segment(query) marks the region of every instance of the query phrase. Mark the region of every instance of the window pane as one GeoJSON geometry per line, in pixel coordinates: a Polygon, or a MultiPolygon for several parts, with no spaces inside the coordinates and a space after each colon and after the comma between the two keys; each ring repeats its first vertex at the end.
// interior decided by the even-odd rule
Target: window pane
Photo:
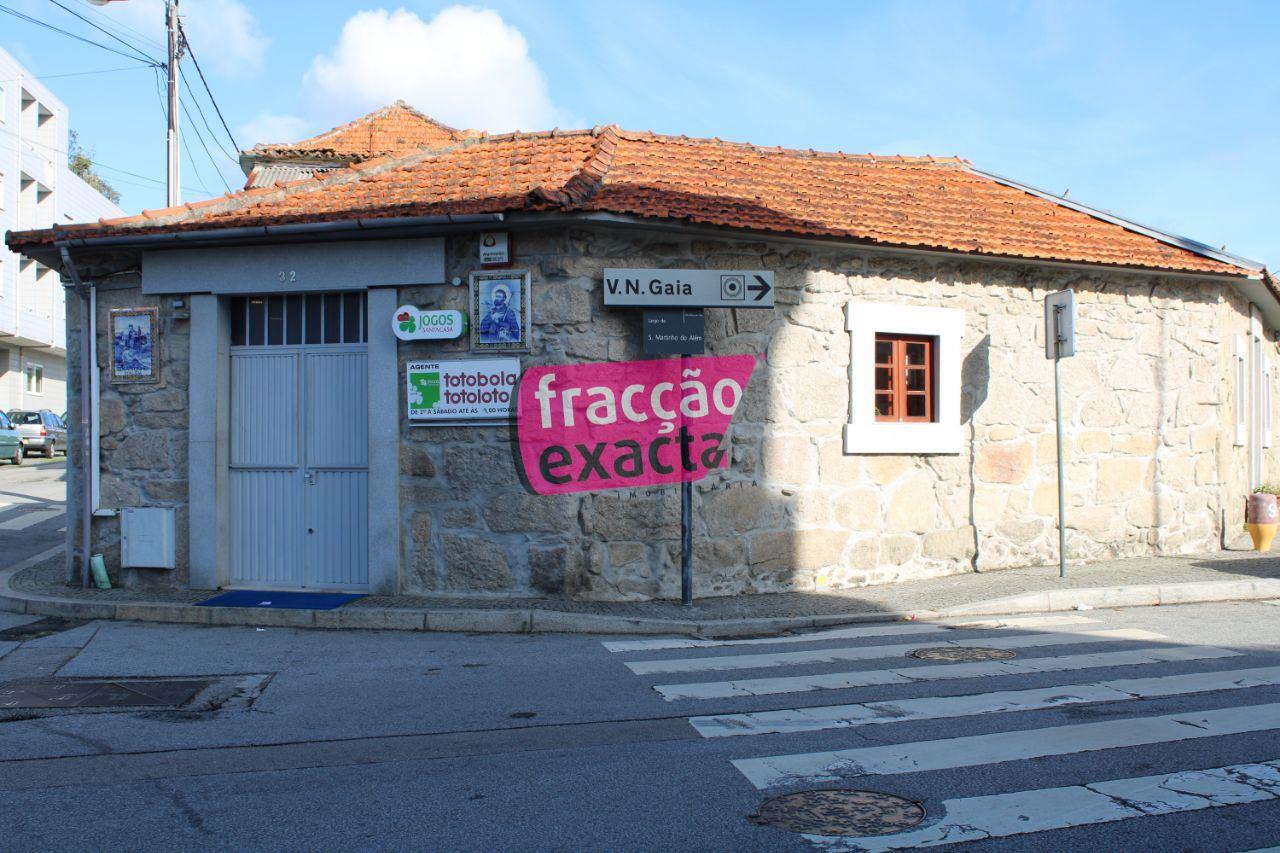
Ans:
{"type": "Polygon", "coordinates": [[[235,297],[230,302],[231,346],[243,346],[245,342],[245,323],[246,301],[244,297],[235,297]]]}
{"type": "Polygon", "coordinates": [[[924,366],[926,362],[927,345],[922,342],[907,342],[905,346],[906,354],[906,363],[909,365],[917,365],[924,366]]]}
{"type": "Polygon", "coordinates": [[[888,364],[892,363],[892,358],[893,342],[888,340],[877,340],[875,344],[875,360],[877,364],[888,364]]]}
{"type": "Polygon", "coordinates": [[[926,379],[927,373],[925,369],[915,369],[909,368],[906,372],[906,388],[910,391],[924,391],[926,388],[926,379]]]}
{"type": "Polygon", "coordinates": [[[892,381],[893,372],[892,368],[884,367],[877,367],[875,370],[875,387],[877,391],[887,391],[893,388],[892,381]]]}
{"type": "Polygon", "coordinates": [[[307,344],[317,344],[321,342],[322,338],[321,332],[322,328],[322,297],[318,294],[308,294],[305,299],[306,331],[305,336],[307,344]]]}
{"type": "Polygon", "coordinates": [[[343,328],[343,340],[347,343],[357,343],[361,342],[360,332],[361,328],[360,313],[361,293],[345,293],[343,297],[344,323],[343,328]]]}
{"type": "Polygon", "coordinates": [[[286,344],[295,345],[302,343],[303,321],[303,297],[296,295],[286,296],[286,344]]]}
{"type": "Polygon", "coordinates": [[[267,344],[275,346],[283,345],[284,340],[284,296],[270,296],[267,302],[267,344]]]}
{"type": "Polygon", "coordinates": [[[247,343],[251,346],[260,346],[264,344],[265,321],[265,300],[260,297],[249,297],[247,343]]]}
{"type": "Polygon", "coordinates": [[[923,418],[926,414],[926,397],[922,394],[912,394],[907,396],[906,401],[906,416],[910,418],[923,418]]]}
{"type": "Polygon", "coordinates": [[[341,329],[342,317],[341,294],[325,294],[324,299],[324,344],[341,343],[341,329]]]}
{"type": "Polygon", "coordinates": [[[890,394],[875,394],[876,406],[876,417],[891,417],[895,415],[893,404],[893,396],[890,394]]]}

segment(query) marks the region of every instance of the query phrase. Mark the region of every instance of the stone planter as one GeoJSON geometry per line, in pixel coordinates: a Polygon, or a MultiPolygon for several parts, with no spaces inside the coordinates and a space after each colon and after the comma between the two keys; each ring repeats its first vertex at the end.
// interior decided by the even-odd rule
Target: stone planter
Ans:
{"type": "Polygon", "coordinates": [[[1268,552],[1275,537],[1280,519],[1280,508],[1275,495],[1256,493],[1248,498],[1246,513],[1246,526],[1254,544],[1254,549],[1260,552],[1268,552]]]}

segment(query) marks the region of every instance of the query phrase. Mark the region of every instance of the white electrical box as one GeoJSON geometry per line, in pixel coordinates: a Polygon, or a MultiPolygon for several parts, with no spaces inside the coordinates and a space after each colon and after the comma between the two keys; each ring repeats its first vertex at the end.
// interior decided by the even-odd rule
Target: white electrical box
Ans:
{"type": "Polygon", "coordinates": [[[123,567],[173,569],[175,565],[175,514],[173,509],[161,508],[123,508],[121,512],[121,561],[123,567]]]}

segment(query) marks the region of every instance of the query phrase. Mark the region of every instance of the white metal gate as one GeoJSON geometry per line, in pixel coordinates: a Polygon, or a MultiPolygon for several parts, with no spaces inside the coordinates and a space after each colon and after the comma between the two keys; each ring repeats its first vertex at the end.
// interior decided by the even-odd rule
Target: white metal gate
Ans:
{"type": "Polygon", "coordinates": [[[232,299],[230,473],[232,585],[275,588],[368,589],[367,537],[368,417],[366,324],[364,294],[299,295],[232,299]]]}

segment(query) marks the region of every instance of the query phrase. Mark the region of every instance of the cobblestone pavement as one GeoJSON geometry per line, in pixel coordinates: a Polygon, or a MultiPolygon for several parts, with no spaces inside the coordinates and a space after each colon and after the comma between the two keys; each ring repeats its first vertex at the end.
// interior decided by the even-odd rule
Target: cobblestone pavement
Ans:
{"type": "MultiPolygon", "coordinates": [[[[349,608],[514,609],[539,610],[631,617],[705,620],[817,616],[864,612],[914,611],[946,608],[1013,595],[1048,590],[1280,578],[1280,556],[1238,552],[1221,552],[1208,555],[1127,559],[1068,566],[1066,579],[1059,578],[1057,565],[957,575],[825,593],[781,593],[703,599],[689,608],[672,601],[618,603],[490,596],[368,596],[345,606],[349,608]]],[[[100,602],[190,604],[211,596],[209,591],[87,590],[65,585],[61,556],[19,572],[10,583],[14,589],[44,595],[100,602]]]]}

